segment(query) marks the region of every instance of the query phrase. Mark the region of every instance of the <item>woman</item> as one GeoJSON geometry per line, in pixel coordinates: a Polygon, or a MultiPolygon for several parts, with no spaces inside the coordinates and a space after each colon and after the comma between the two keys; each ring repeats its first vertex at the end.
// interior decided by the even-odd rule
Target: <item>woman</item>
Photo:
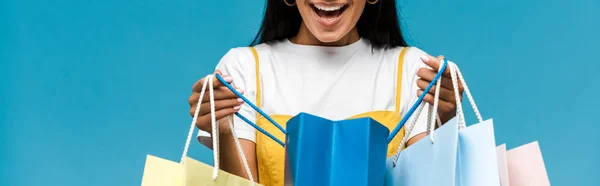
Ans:
{"type": "MultiPolygon", "coordinates": [[[[255,47],[232,48],[220,61],[216,71],[241,92],[282,125],[292,116],[302,111],[333,120],[340,120],[359,117],[371,117],[392,130],[436,74],[442,57],[434,58],[417,48],[407,46],[400,29],[395,1],[391,0],[268,0],[266,10],[260,31],[251,45],[255,47]]],[[[264,185],[283,185],[284,171],[284,148],[236,117],[234,121],[234,130],[240,138],[242,147],[254,178],[264,185]]],[[[257,117],[256,112],[215,79],[216,118],[221,119],[236,112],[243,115],[282,140],[284,136],[262,117],[257,117]]],[[[223,170],[247,178],[237,153],[230,128],[220,120],[220,162],[223,170]]],[[[442,83],[439,110],[442,121],[446,121],[454,116],[456,105],[449,73],[445,71],[442,83]]],[[[388,147],[388,157],[394,153],[403,135],[409,135],[409,146],[426,135],[426,112],[422,112],[411,134],[401,131],[388,147]]],[[[196,126],[201,129],[199,140],[204,143],[211,140],[208,134],[211,130],[208,95],[204,95],[196,126]]],[[[191,106],[190,113],[194,113],[203,81],[199,80],[193,87],[193,92],[189,100],[191,106]]],[[[426,102],[433,103],[433,89],[424,97],[426,102]]]]}

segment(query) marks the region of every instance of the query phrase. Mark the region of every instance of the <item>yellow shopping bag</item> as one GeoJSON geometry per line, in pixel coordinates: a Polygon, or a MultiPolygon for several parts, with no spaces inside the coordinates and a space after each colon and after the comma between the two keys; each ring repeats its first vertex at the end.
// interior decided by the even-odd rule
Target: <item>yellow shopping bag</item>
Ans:
{"type": "Polygon", "coordinates": [[[217,180],[212,180],[213,171],[213,167],[189,157],[186,157],[183,164],[158,157],[150,155],[147,155],[142,182],[142,186],[220,186],[245,186],[254,185],[250,181],[235,175],[219,170],[217,180]]]}
{"type": "Polygon", "coordinates": [[[143,174],[142,181],[142,186],[183,186],[184,176],[184,170],[183,164],[154,156],[150,155],[147,155],[143,174]]]}
{"type": "MultiPolygon", "coordinates": [[[[239,186],[260,185],[253,182],[252,176],[249,176],[251,180],[247,180],[241,177],[219,170],[219,149],[217,121],[215,119],[214,110],[213,76],[209,75],[205,80],[200,96],[201,99],[204,95],[208,83],[209,88],[212,124],[213,149],[214,167],[186,156],[194,131],[196,122],[200,108],[201,102],[198,103],[188,135],[181,160],[177,162],[172,161],[151,155],[147,155],[142,180],[142,186],[239,186]]],[[[238,153],[246,170],[246,175],[251,175],[249,167],[238,140],[236,133],[232,130],[233,137],[235,142],[238,153]]],[[[230,117],[228,117],[229,123],[229,127],[233,129],[233,125],[230,117]]]]}

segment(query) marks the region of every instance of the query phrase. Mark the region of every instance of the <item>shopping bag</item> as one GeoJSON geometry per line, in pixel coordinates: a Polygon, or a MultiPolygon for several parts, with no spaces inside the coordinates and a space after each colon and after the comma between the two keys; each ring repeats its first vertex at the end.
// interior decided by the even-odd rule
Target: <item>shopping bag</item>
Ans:
{"type": "Polygon", "coordinates": [[[408,186],[413,185],[433,186],[438,185],[499,185],[499,180],[497,167],[497,161],[496,156],[490,153],[496,153],[494,144],[490,144],[491,141],[482,137],[481,135],[488,135],[491,130],[491,123],[481,123],[474,126],[459,130],[457,119],[454,118],[435,131],[435,143],[428,140],[421,140],[402,151],[396,161],[393,157],[388,158],[386,166],[388,171],[386,175],[386,185],[404,185],[408,186]],[[492,152],[489,149],[485,146],[491,146],[492,152]],[[431,179],[432,175],[436,179],[431,179]],[[476,133],[481,132],[480,136],[476,133]]]}
{"type": "Polygon", "coordinates": [[[151,155],[147,155],[141,186],[220,186],[226,186],[235,185],[240,186],[253,185],[250,181],[235,175],[219,170],[217,179],[213,180],[212,176],[214,167],[189,157],[184,158],[185,163],[183,164],[151,155]]]}
{"type": "Polygon", "coordinates": [[[184,167],[185,173],[185,180],[186,186],[242,186],[261,185],[257,183],[254,184],[250,181],[241,177],[219,170],[217,178],[213,180],[212,174],[213,174],[214,167],[210,166],[206,164],[191,158],[187,157],[185,161],[184,167]]]}
{"type": "Polygon", "coordinates": [[[507,151],[507,158],[508,172],[510,180],[510,186],[549,186],[550,182],[547,174],[542,155],[538,142],[535,141],[530,143],[507,151]]]}
{"type": "MultiPolygon", "coordinates": [[[[142,180],[142,186],[226,186],[233,185],[242,186],[257,185],[253,180],[245,157],[244,156],[235,131],[232,132],[238,153],[240,155],[247,174],[250,180],[219,170],[219,150],[217,121],[215,121],[213,83],[214,76],[210,75],[205,78],[204,85],[200,94],[201,99],[204,95],[207,84],[210,86],[209,93],[210,95],[211,117],[213,144],[214,151],[207,150],[202,153],[213,153],[214,167],[188,157],[187,154],[194,130],[200,108],[201,102],[197,103],[196,111],[193,118],[180,162],[176,162],[150,155],[147,155],[142,180]]],[[[229,127],[233,128],[232,122],[230,117],[228,117],[229,127]]]]}
{"type": "Polygon", "coordinates": [[[500,181],[498,169],[496,146],[493,127],[493,120],[491,119],[472,125],[463,129],[459,130],[459,136],[457,168],[457,172],[458,176],[456,180],[456,185],[465,186],[479,186],[483,185],[488,186],[500,186],[500,181]]]}
{"type": "Polygon", "coordinates": [[[389,129],[370,118],[363,118],[337,121],[333,121],[305,113],[300,113],[287,122],[286,151],[286,170],[285,185],[374,185],[379,186],[383,184],[387,144],[386,138],[389,133],[389,129]]]}
{"type": "Polygon", "coordinates": [[[150,155],[147,155],[144,168],[141,186],[183,186],[184,179],[183,176],[183,165],[179,163],[154,156],[150,155]]]}
{"type": "Polygon", "coordinates": [[[458,123],[456,118],[453,118],[435,131],[435,142],[425,139],[429,136],[413,144],[395,156],[388,158],[386,162],[386,168],[385,181],[384,185],[389,186],[431,186],[452,185],[455,180],[455,173],[457,156],[458,142],[458,123]]]}
{"type": "MultiPolygon", "coordinates": [[[[444,60],[444,64],[448,63],[451,72],[454,90],[458,90],[457,76],[463,84],[465,91],[480,123],[467,127],[459,100],[457,98],[457,116],[438,129],[434,131],[434,123],[432,118],[436,116],[439,98],[440,80],[437,81],[434,103],[430,110],[428,133],[429,140],[422,140],[399,152],[394,156],[389,158],[387,164],[386,185],[420,185],[424,186],[445,185],[456,185],[477,186],[482,185],[491,186],[500,185],[498,171],[493,124],[493,120],[483,120],[474,102],[467,85],[458,68],[454,63],[444,60]],[[447,149],[444,151],[431,155],[437,149],[447,149]],[[446,132],[456,132],[456,141],[454,136],[446,132]],[[443,164],[438,161],[442,158],[447,160],[443,164]]],[[[415,117],[407,132],[411,131],[417,118],[415,117]]],[[[407,139],[403,139],[400,147],[404,146],[407,139]]],[[[454,97],[460,97],[456,91],[454,97]]],[[[410,114],[403,117],[411,117],[410,114]]],[[[423,104],[419,102],[415,104],[423,104]]]]}
{"type": "Polygon", "coordinates": [[[507,161],[506,144],[502,144],[496,147],[497,155],[498,166],[500,181],[500,185],[503,186],[508,186],[510,185],[509,182],[508,170],[507,161]]]}

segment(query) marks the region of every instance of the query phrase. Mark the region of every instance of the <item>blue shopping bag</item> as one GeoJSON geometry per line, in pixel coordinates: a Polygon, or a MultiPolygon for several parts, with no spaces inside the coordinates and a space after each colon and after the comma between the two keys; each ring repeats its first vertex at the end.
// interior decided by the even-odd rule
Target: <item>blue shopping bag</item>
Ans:
{"type": "Polygon", "coordinates": [[[493,127],[493,119],[484,121],[459,130],[459,135],[457,169],[457,174],[456,185],[467,186],[478,186],[482,185],[491,186],[500,186],[500,180],[497,159],[496,145],[493,127]]]}
{"type": "Polygon", "coordinates": [[[389,129],[370,118],[364,118],[335,121],[304,113],[300,113],[287,122],[286,151],[286,170],[285,185],[373,185],[378,186],[383,185],[383,176],[385,169],[385,163],[387,144],[386,138],[389,133],[389,129]]]}
{"type": "Polygon", "coordinates": [[[433,143],[425,138],[413,144],[401,152],[398,156],[394,156],[387,159],[386,163],[385,186],[445,186],[454,183],[457,156],[458,142],[458,123],[455,117],[445,124],[435,131],[435,142],[433,143]]]}
{"type": "Polygon", "coordinates": [[[394,166],[394,157],[388,158],[386,164],[386,181],[385,185],[392,186],[410,186],[414,185],[431,186],[443,185],[478,186],[482,185],[489,186],[499,186],[500,182],[497,161],[493,128],[493,124],[491,119],[459,130],[458,122],[457,118],[454,118],[435,131],[435,143],[428,140],[421,140],[407,148],[399,154],[397,161],[394,166]]]}
{"type": "MultiPolygon", "coordinates": [[[[463,110],[459,100],[457,100],[457,116],[438,129],[434,131],[431,125],[428,137],[432,140],[422,140],[414,144],[387,160],[387,169],[385,185],[401,185],[415,185],[430,186],[445,185],[478,186],[482,185],[489,186],[500,186],[500,181],[496,153],[493,125],[493,120],[489,120],[483,121],[466,83],[460,72],[455,64],[449,63],[454,89],[458,90],[457,76],[463,84],[466,93],[479,121],[479,123],[466,127],[463,110]],[[442,158],[447,162],[439,162],[442,158]],[[430,155],[435,152],[436,154],[430,155]]],[[[437,91],[434,98],[439,99],[439,95],[437,91]]],[[[434,103],[433,112],[438,108],[434,103]]],[[[458,92],[456,92],[454,97],[459,97],[458,92]]],[[[407,119],[412,116],[406,115],[407,119]]],[[[422,104],[418,102],[414,104],[422,104]]]]}

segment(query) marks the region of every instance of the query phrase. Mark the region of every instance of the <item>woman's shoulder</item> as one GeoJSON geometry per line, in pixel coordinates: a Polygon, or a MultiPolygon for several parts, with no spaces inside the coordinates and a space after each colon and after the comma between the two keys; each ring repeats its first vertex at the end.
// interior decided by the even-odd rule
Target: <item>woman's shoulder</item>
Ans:
{"type": "Polygon", "coordinates": [[[249,63],[254,64],[255,60],[256,62],[256,56],[257,57],[262,54],[270,52],[273,45],[277,45],[277,43],[265,44],[267,43],[263,43],[253,46],[243,46],[230,48],[227,53],[223,56],[220,63],[234,63],[245,64],[249,63]]]}
{"type": "Polygon", "coordinates": [[[396,63],[401,59],[405,70],[412,70],[420,68],[424,66],[424,64],[419,57],[423,56],[428,54],[421,49],[417,47],[413,46],[399,46],[385,49],[379,49],[385,57],[386,61],[392,63],[396,63]]]}
{"type": "Polygon", "coordinates": [[[255,70],[259,62],[269,56],[271,49],[275,43],[268,44],[260,44],[253,46],[243,46],[230,48],[221,58],[216,66],[216,70],[219,70],[224,73],[229,74],[236,74],[242,79],[248,79],[255,76],[255,70]]]}
{"type": "Polygon", "coordinates": [[[404,52],[403,56],[405,57],[403,58],[418,58],[423,55],[426,55],[427,53],[421,49],[417,47],[413,46],[396,46],[398,47],[394,47],[386,49],[382,49],[383,51],[383,53],[385,53],[388,55],[400,57],[402,54],[402,52],[404,52]]]}

